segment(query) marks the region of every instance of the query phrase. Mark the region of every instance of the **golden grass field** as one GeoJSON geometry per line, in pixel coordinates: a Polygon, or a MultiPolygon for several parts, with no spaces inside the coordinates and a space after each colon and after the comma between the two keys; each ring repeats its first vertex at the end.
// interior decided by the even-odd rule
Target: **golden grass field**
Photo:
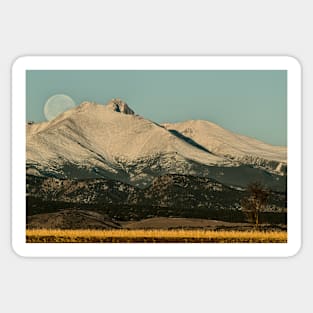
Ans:
{"type": "Polygon", "coordinates": [[[26,232],[26,242],[29,243],[132,243],[136,242],[155,243],[287,243],[287,232],[283,231],[238,231],[190,230],[128,230],[124,229],[120,230],[68,230],[46,229],[28,229],[26,232]]]}

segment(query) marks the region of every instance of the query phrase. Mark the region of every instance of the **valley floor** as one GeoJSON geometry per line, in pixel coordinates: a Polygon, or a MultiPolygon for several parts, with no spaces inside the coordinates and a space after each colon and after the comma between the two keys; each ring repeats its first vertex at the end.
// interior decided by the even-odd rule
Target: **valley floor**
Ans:
{"type": "Polygon", "coordinates": [[[242,230],[240,231],[232,230],[223,230],[181,229],[166,230],[164,229],[123,229],[101,230],[82,230],[38,229],[26,229],[26,242],[29,243],[287,243],[287,231],[242,230]]]}

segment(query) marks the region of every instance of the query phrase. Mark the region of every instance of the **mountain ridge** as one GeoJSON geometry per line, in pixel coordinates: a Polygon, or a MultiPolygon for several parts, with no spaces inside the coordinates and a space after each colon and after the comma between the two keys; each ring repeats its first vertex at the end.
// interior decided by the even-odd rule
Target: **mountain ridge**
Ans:
{"type": "Polygon", "coordinates": [[[27,173],[39,176],[50,176],[58,178],[82,179],[87,178],[104,178],[122,181],[143,188],[150,186],[154,178],[167,174],[174,174],[191,175],[216,179],[226,184],[236,184],[236,180],[231,178],[246,172],[251,174],[251,179],[248,178],[237,186],[245,187],[254,176],[270,186],[282,190],[286,188],[286,176],[287,166],[286,149],[269,145],[252,138],[235,134],[211,122],[205,121],[187,121],[179,123],[169,123],[159,124],[137,115],[126,103],[119,99],[113,99],[104,105],[88,102],[83,102],[78,106],[60,115],[50,122],[26,124],[27,140],[27,173]]]}

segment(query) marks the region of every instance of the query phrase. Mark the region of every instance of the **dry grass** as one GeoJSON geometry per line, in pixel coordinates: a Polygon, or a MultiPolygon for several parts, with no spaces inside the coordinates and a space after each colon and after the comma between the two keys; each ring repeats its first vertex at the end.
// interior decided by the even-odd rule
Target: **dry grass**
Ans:
{"type": "Polygon", "coordinates": [[[287,243],[287,232],[281,231],[223,231],[201,230],[114,230],[73,230],[41,229],[28,229],[26,232],[26,242],[33,243],[49,243],[90,243],[103,242],[103,243],[148,242],[170,243],[171,242],[182,243],[187,242],[196,243],[201,242],[224,243],[287,243]]]}

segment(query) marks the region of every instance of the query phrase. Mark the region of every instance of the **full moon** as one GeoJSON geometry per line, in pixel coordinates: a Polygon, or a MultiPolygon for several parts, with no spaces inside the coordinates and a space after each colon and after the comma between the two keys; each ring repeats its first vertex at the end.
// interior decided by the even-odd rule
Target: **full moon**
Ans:
{"type": "Polygon", "coordinates": [[[47,120],[51,120],[58,116],[60,114],[74,107],[75,107],[75,103],[73,99],[67,95],[59,94],[51,97],[47,100],[44,106],[44,114],[47,120]]]}

